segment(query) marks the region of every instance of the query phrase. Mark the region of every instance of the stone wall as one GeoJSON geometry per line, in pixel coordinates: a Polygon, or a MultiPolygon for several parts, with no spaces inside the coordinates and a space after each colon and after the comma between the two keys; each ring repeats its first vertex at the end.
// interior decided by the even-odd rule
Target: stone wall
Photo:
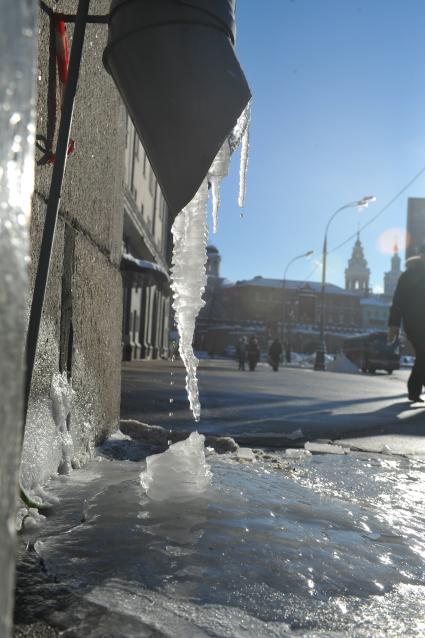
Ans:
{"type": "MultiPolygon", "coordinates": [[[[94,445],[116,428],[119,416],[121,340],[122,286],[119,264],[121,255],[125,129],[125,111],[115,86],[102,64],[102,54],[107,38],[107,24],[87,24],[71,137],[75,142],[75,152],[68,158],[34,374],[23,459],[23,475],[30,489],[41,483],[60,467],[63,450],[63,433],[58,432],[58,420],[51,412],[51,398],[52,378],[61,373],[71,381],[74,394],[72,415],[66,424],[72,439],[72,463],[76,467],[86,459],[94,445]]],[[[39,15],[39,33],[36,177],[31,226],[31,254],[30,281],[34,279],[53,166],[48,163],[49,153],[54,150],[60,115],[59,90],[55,58],[54,35],[50,13],[42,8],[39,15]]],[[[55,10],[68,14],[76,14],[77,0],[59,0],[55,10]]],[[[109,9],[109,1],[97,0],[90,9],[97,14],[106,14],[109,9]]],[[[70,46],[72,39],[73,24],[67,24],[70,46]]],[[[52,0],[45,5],[54,6],[52,0]]]]}

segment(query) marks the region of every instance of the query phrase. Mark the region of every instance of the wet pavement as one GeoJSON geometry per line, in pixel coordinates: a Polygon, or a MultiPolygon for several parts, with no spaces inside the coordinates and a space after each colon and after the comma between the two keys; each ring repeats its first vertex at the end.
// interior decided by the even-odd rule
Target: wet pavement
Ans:
{"type": "MultiPolygon", "coordinates": [[[[204,433],[229,435],[249,445],[297,445],[297,440],[287,436],[301,429],[302,435],[299,441],[315,439],[355,439],[352,445],[368,450],[368,437],[372,435],[387,436],[383,444],[395,451],[425,454],[425,408],[420,404],[411,405],[406,398],[406,382],[409,370],[400,370],[389,376],[385,374],[347,374],[327,372],[316,372],[310,369],[282,368],[275,374],[267,364],[261,363],[254,373],[237,371],[233,360],[200,360],[199,381],[202,410],[198,430],[204,433]]],[[[184,386],[185,374],[181,362],[157,361],[135,361],[123,365],[121,414],[123,419],[134,419],[172,429],[193,430],[194,423],[189,409],[184,386]]],[[[380,451],[378,438],[371,449],[380,451]]]]}
{"type": "MultiPolygon", "coordinates": [[[[425,484],[424,409],[420,406],[411,407],[405,400],[406,370],[392,376],[315,373],[311,370],[283,369],[275,374],[264,364],[253,374],[236,372],[231,361],[208,361],[202,363],[199,374],[203,407],[200,431],[246,437],[258,443],[255,462],[243,461],[233,454],[210,454],[208,458],[213,477],[211,489],[202,497],[185,504],[169,502],[161,505],[150,502],[139,482],[146,455],[159,450],[119,434],[111,439],[84,469],[51,480],[47,490],[59,499],[41,524],[20,534],[15,637],[116,638],[173,637],[267,638],[290,636],[409,637],[425,635],[425,511],[423,500],[425,484]],[[302,447],[305,439],[338,442],[345,454],[307,454],[303,449],[286,452],[284,446],[302,447]],[[277,446],[270,450],[261,446],[268,436],[277,446]],[[296,430],[303,432],[303,438],[287,438],[296,430]]],[[[178,430],[194,430],[184,390],[184,372],[180,364],[160,361],[124,365],[122,416],[178,430]]]]}
{"type": "MultiPolygon", "coordinates": [[[[155,504],[148,500],[138,480],[148,450],[136,442],[118,436],[105,445],[100,457],[69,477],[52,479],[48,490],[60,499],[42,525],[20,536],[16,625],[18,633],[37,625],[56,631],[62,636],[88,638],[133,638],[160,636],[179,638],[213,636],[225,638],[303,636],[419,636],[425,633],[425,556],[423,495],[425,484],[424,460],[363,453],[344,455],[307,455],[301,452],[299,458],[287,458],[284,452],[258,452],[256,462],[240,462],[233,456],[211,454],[208,459],[213,476],[211,491],[185,504],[155,504]]],[[[22,635],[42,636],[35,632],[22,635]]]]}

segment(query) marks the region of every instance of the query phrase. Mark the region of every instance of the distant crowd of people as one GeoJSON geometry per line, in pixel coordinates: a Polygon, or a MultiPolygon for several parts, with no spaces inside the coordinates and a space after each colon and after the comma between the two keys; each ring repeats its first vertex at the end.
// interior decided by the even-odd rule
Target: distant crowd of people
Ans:
{"type": "MultiPolygon", "coordinates": [[[[246,362],[248,361],[249,371],[254,371],[260,359],[260,349],[257,338],[255,336],[251,336],[248,341],[246,337],[240,338],[236,346],[236,358],[237,356],[239,370],[245,371],[246,362]]],[[[268,352],[269,362],[274,371],[278,371],[283,351],[282,345],[279,339],[274,339],[269,348],[268,352]]]]}

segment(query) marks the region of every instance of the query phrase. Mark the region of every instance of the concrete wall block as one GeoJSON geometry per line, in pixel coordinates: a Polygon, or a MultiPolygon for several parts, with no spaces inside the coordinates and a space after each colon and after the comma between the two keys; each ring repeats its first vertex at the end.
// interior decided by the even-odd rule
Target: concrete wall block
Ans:
{"type": "MultiPolygon", "coordinates": [[[[122,236],[125,127],[125,110],[111,79],[103,67],[101,58],[107,37],[107,25],[98,24],[87,26],[71,136],[75,140],[76,150],[67,162],[36,359],[24,454],[32,462],[26,463],[27,484],[36,485],[55,472],[62,455],[56,425],[50,414],[52,403],[50,397],[52,380],[62,367],[65,374],[71,372],[75,401],[70,431],[74,446],[73,465],[78,466],[90,455],[94,444],[100,441],[116,427],[119,418],[121,343],[122,281],[119,270],[122,236]],[[72,239],[72,250],[65,250],[65,226],[72,239]],[[66,334],[64,339],[64,316],[66,325],[66,334]],[[63,347],[60,357],[59,344],[63,347]]],[[[60,117],[59,92],[53,34],[49,15],[40,8],[39,32],[36,177],[32,211],[30,280],[33,285],[53,168],[48,163],[49,151],[54,150],[60,117]]],[[[58,0],[55,11],[74,14],[78,4],[77,0],[58,0]]],[[[98,0],[91,5],[92,13],[107,14],[110,0],[98,0]]],[[[67,28],[71,46],[73,25],[68,23],[67,28]]],[[[54,1],[48,0],[47,5],[52,8],[54,1]]]]}
{"type": "MultiPolygon", "coordinates": [[[[108,253],[114,263],[118,263],[120,257],[122,229],[122,191],[124,175],[125,110],[114,84],[102,64],[102,55],[107,39],[107,24],[87,24],[85,41],[76,98],[71,136],[75,141],[75,153],[68,158],[62,194],[61,207],[62,213],[78,223],[86,233],[108,253]]],[[[41,147],[51,144],[52,131],[56,123],[56,135],[60,117],[59,91],[49,16],[41,9],[40,16],[37,123],[37,133],[41,147]]],[[[36,156],[40,164],[36,179],[36,189],[47,199],[49,190],[52,167],[45,163],[46,155],[40,148],[36,156]]],[[[75,13],[78,4],[76,0],[58,0],[56,10],[67,13],[75,13]]],[[[107,14],[109,9],[109,0],[97,0],[93,5],[93,11],[97,14],[107,14]]],[[[73,24],[66,24],[70,45],[72,40],[73,24]]]]}
{"type": "MultiPolygon", "coordinates": [[[[59,371],[59,323],[61,298],[62,257],[64,244],[64,221],[59,217],[57,222],[55,242],[53,248],[41,325],[37,348],[37,354],[34,368],[31,393],[31,401],[37,400],[38,398],[49,394],[52,373],[59,371]]],[[[31,227],[31,260],[29,270],[31,295],[38,262],[40,244],[44,223],[46,204],[39,196],[34,195],[33,201],[31,227]]]]}
{"type": "Polygon", "coordinates": [[[90,413],[95,430],[95,440],[99,441],[117,426],[119,414],[120,392],[122,298],[122,281],[120,272],[80,233],[75,240],[75,264],[73,294],[74,360],[72,368],[73,387],[78,397],[85,397],[82,406],[86,405],[85,414],[90,413]]]}

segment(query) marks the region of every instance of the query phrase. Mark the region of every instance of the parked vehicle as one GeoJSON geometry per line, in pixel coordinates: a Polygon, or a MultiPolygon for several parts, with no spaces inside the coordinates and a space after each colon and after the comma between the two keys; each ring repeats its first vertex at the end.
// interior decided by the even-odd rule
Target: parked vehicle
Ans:
{"type": "Polygon", "coordinates": [[[400,366],[404,368],[412,368],[415,362],[415,357],[410,355],[404,355],[400,357],[400,366]]]}
{"type": "Polygon", "coordinates": [[[342,348],[345,355],[364,372],[368,372],[373,373],[377,370],[382,369],[386,371],[390,374],[395,370],[400,369],[400,359],[399,344],[389,344],[387,341],[387,332],[374,332],[347,338],[343,343],[342,348]]]}
{"type": "Polygon", "coordinates": [[[232,345],[228,345],[224,350],[223,355],[228,358],[236,358],[236,347],[232,345]]]}

